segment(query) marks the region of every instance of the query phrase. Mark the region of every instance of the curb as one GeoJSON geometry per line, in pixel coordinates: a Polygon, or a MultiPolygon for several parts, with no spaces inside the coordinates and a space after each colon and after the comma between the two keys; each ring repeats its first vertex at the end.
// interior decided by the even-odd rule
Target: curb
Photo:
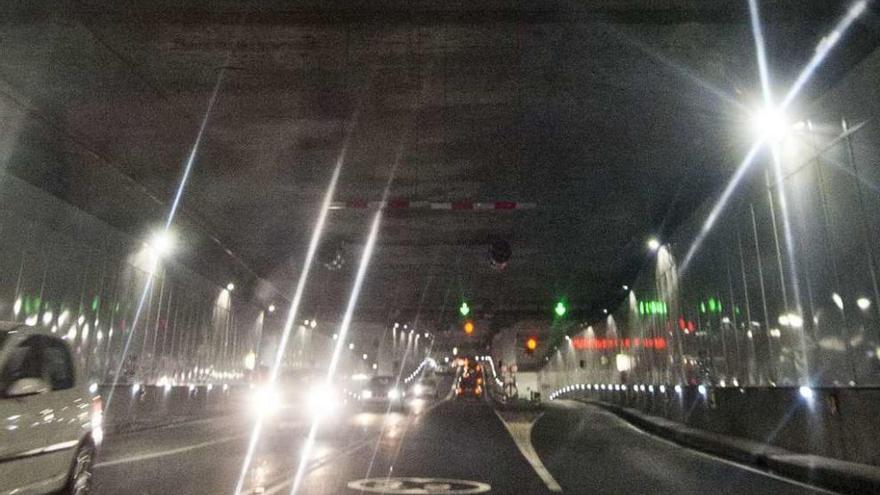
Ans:
{"type": "Polygon", "coordinates": [[[836,491],[852,494],[880,493],[880,467],[856,463],[814,455],[796,453],[759,442],[700,430],[668,419],[651,416],[640,411],[594,400],[576,399],[580,402],[600,407],[615,414],[645,431],[684,446],[730,460],[773,472],[801,482],[836,491]]]}

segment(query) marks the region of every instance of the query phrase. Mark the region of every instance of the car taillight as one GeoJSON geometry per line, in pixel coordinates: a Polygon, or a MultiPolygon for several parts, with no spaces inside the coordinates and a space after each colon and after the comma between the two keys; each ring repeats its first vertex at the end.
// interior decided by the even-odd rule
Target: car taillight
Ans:
{"type": "Polygon", "coordinates": [[[101,444],[104,436],[103,425],[103,402],[100,396],[92,398],[91,409],[91,421],[92,439],[95,445],[97,446],[101,444]]]}

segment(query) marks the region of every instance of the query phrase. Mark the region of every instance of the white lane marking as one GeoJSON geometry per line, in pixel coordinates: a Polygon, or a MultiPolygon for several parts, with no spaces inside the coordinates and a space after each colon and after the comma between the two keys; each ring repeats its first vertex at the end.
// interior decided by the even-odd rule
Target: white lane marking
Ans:
{"type": "MultiPolygon", "coordinates": [[[[207,418],[194,420],[188,420],[157,427],[152,430],[158,430],[173,429],[201,424],[217,422],[234,419],[238,419],[240,415],[226,415],[207,418]]],[[[137,431],[133,431],[130,433],[140,433],[137,431]]],[[[148,429],[142,431],[150,431],[148,429]]]]}
{"type": "Polygon", "coordinates": [[[441,494],[460,495],[485,493],[491,491],[491,486],[485,483],[466,480],[439,478],[404,477],[402,478],[370,478],[353,481],[348,483],[348,488],[365,492],[387,494],[397,494],[420,495],[441,494]]]}
{"type": "Polygon", "coordinates": [[[122,464],[142,461],[180,454],[207,447],[220,444],[227,443],[247,437],[249,435],[236,435],[190,445],[173,449],[110,460],[95,464],[95,468],[107,467],[122,464]]]}
{"type": "Polygon", "coordinates": [[[590,406],[601,412],[619,421],[625,426],[658,442],[666,444],[668,446],[686,451],[700,457],[719,462],[732,466],[773,479],[791,484],[803,488],[807,488],[816,492],[831,495],[837,495],[838,493],[821,487],[783,476],[751,466],[734,461],[692,448],[654,434],[644,430],[611,412],[600,408],[597,406],[590,406]]]}
{"type": "Polygon", "coordinates": [[[557,492],[562,492],[562,488],[553,477],[544,465],[531,443],[530,436],[534,421],[528,422],[507,422],[497,410],[493,410],[499,419],[508,431],[522,454],[526,459],[550,491],[557,492]]]}

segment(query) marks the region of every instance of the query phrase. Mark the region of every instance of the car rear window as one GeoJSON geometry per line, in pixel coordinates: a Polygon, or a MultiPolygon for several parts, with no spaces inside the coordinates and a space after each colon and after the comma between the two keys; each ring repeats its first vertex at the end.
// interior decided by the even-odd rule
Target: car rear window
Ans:
{"type": "Polygon", "coordinates": [[[40,356],[41,346],[39,337],[34,336],[28,338],[14,348],[6,361],[0,374],[0,390],[5,390],[13,383],[17,380],[27,378],[35,378],[39,379],[43,378],[42,360],[40,356]]]}
{"type": "Polygon", "coordinates": [[[53,390],[63,390],[73,388],[75,380],[72,362],[70,354],[66,347],[60,340],[47,338],[43,352],[44,358],[45,373],[49,380],[53,390]]]}

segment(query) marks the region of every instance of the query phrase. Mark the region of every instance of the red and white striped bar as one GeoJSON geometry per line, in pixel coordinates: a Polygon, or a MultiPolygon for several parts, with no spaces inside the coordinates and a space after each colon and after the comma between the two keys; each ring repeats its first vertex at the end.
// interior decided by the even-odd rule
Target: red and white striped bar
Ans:
{"type": "Polygon", "coordinates": [[[373,210],[380,209],[409,210],[465,211],[529,210],[537,208],[537,203],[529,202],[502,201],[486,202],[463,201],[449,202],[440,202],[397,200],[387,201],[337,201],[332,203],[330,207],[332,210],[365,209],[373,210]]]}

